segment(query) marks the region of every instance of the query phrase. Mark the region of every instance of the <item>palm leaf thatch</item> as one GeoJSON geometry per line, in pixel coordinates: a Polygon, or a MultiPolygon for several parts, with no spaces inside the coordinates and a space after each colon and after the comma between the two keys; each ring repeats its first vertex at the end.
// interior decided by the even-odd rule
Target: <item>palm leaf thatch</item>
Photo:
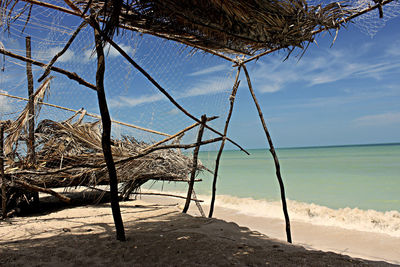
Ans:
{"type": "Polygon", "coordinates": [[[248,0],[244,1],[200,0],[177,1],[173,0],[134,1],[108,0],[99,0],[89,1],[75,1],[75,3],[83,7],[88,5],[107,21],[106,25],[107,33],[113,33],[111,27],[117,28],[127,26],[141,32],[148,33],[174,40],[196,47],[210,49],[221,52],[245,54],[253,54],[258,51],[279,48],[285,48],[290,46],[303,48],[304,43],[313,41],[314,31],[321,29],[338,28],[341,20],[353,14],[353,10],[346,9],[346,5],[336,2],[325,5],[308,6],[306,0],[248,0]],[[120,12],[114,11],[121,8],[120,12]],[[116,14],[120,17],[116,20],[116,14]]]}
{"type": "MultiPolygon", "coordinates": [[[[25,107],[16,120],[12,122],[10,126],[6,129],[6,133],[9,133],[5,141],[4,147],[4,151],[5,155],[12,155],[8,157],[14,158],[16,151],[18,147],[17,145],[20,138],[25,139],[22,133],[27,132],[28,123],[30,119],[29,106],[28,102],[25,107]]],[[[38,116],[41,105],[45,96],[49,93],[50,87],[50,81],[55,77],[51,76],[46,79],[40,86],[36,91],[33,96],[34,109],[37,111],[36,113],[38,116]]]]}
{"type": "MultiPolygon", "coordinates": [[[[83,10],[90,10],[97,15],[104,24],[104,31],[110,38],[119,27],[173,40],[197,48],[219,52],[251,55],[259,51],[292,47],[304,48],[304,44],[312,41],[316,32],[321,29],[339,28],[342,22],[357,11],[350,8],[343,2],[335,2],[324,5],[308,5],[306,0],[244,0],[240,1],[228,0],[189,0],[185,1],[169,0],[124,0],[71,0],[67,2],[83,10]]],[[[0,17],[5,17],[5,26],[14,21],[24,13],[30,13],[32,5],[26,0],[23,7],[17,16],[11,12],[3,12],[0,17]]],[[[4,1],[1,7],[5,10],[12,10],[18,1],[4,1]]],[[[24,17],[29,20],[30,14],[24,17]]]]}
{"type": "MultiPolygon", "coordinates": [[[[70,123],[69,120],[62,122],[57,122],[49,120],[42,120],[37,127],[35,134],[37,146],[36,156],[37,162],[37,170],[23,170],[17,162],[6,167],[6,174],[13,180],[22,181],[31,185],[46,188],[80,186],[93,186],[109,184],[108,172],[102,151],[100,122],[86,123],[70,123]]],[[[149,180],[182,181],[188,181],[188,176],[192,168],[192,159],[172,149],[161,149],[146,154],[142,153],[149,145],[138,141],[131,137],[125,137],[121,140],[113,140],[112,151],[116,164],[118,180],[122,185],[122,192],[131,192],[149,180]]],[[[198,170],[203,169],[200,164],[198,170]]]]}

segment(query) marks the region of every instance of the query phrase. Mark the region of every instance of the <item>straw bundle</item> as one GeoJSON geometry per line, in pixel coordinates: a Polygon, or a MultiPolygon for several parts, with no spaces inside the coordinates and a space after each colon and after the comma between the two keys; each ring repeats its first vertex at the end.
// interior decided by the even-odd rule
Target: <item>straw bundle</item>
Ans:
{"type": "MultiPolygon", "coordinates": [[[[37,170],[26,170],[17,162],[11,163],[6,168],[6,174],[10,180],[26,187],[30,185],[45,188],[80,186],[95,186],[109,183],[108,172],[104,160],[101,143],[101,130],[99,122],[89,123],[70,123],[69,120],[60,123],[49,120],[42,120],[37,127],[35,134],[37,146],[36,156],[37,160],[37,170]]],[[[192,167],[192,159],[172,149],[160,149],[147,154],[142,152],[150,145],[143,142],[139,142],[132,137],[125,137],[121,140],[113,140],[112,151],[116,165],[118,180],[122,185],[121,191],[125,196],[138,188],[148,180],[183,181],[188,181],[188,176],[192,167]]],[[[198,170],[204,168],[199,165],[198,170]]]]}
{"type": "MultiPolygon", "coordinates": [[[[326,5],[321,4],[313,6],[308,5],[306,0],[245,0],[239,1],[227,0],[189,0],[185,1],[169,0],[136,0],[132,1],[114,0],[69,0],[68,3],[78,6],[82,10],[90,10],[98,15],[101,21],[105,22],[103,30],[109,38],[120,28],[141,32],[176,41],[193,47],[210,51],[251,55],[259,51],[274,49],[294,47],[304,48],[304,44],[313,41],[314,35],[320,29],[328,30],[333,28],[338,29],[356,10],[350,8],[342,2],[333,2],[326,5]]],[[[14,22],[21,15],[13,16],[9,13],[0,14],[0,17],[5,17],[6,25],[14,22]]],[[[16,0],[0,3],[3,11],[13,7],[21,1],[16,0]]],[[[38,2],[24,0],[25,6],[21,12],[30,13],[30,7],[38,2]]],[[[27,14],[26,18],[28,23],[31,14],[27,14]]]]}
{"type": "Polygon", "coordinates": [[[278,48],[285,48],[290,46],[303,48],[304,43],[313,41],[313,31],[323,28],[338,28],[341,20],[351,15],[354,10],[346,9],[345,5],[336,2],[325,5],[308,6],[306,0],[250,0],[242,1],[200,0],[179,1],[173,0],[110,1],[100,0],[88,1],[74,1],[83,8],[90,4],[90,8],[98,12],[108,24],[105,28],[129,26],[138,31],[152,34],[200,48],[205,48],[223,52],[245,54],[253,54],[257,51],[278,48]],[[120,19],[114,19],[117,13],[120,19]],[[121,7],[118,3],[125,2],[121,7]]]}

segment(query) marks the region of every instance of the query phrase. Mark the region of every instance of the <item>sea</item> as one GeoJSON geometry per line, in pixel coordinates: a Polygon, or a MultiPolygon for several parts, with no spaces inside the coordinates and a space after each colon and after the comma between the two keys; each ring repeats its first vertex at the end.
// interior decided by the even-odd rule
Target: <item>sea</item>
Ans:
{"type": "MultiPolygon", "coordinates": [[[[280,162],[283,181],[291,219],[319,225],[326,225],[372,232],[383,233],[396,237],[400,237],[400,143],[392,144],[355,145],[318,147],[284,148],[276,150],[280,162]]],[[[216,206],[235,210],[244,215],[274,218],[283,218],[281,205],[279,184],[276,177],[273,159],[268,149],[252,149],[249,156],[240,151],[224,151],[221,159],[218,176],[216,206]]],[[[199,199],[203,199],[208,204],[210,200],[213,176],[209,171],[204,171],[196,177],[203,181],[195,183],[195,191],[199,199]]],[[[148,186],[153,190],[185,195],[187,185],[180,183],[158,183],[148,186]]],[[[215,159],[218,152],[212,151],[200,152],[199,157],[202,163],[214,171],[215,159]]]]}

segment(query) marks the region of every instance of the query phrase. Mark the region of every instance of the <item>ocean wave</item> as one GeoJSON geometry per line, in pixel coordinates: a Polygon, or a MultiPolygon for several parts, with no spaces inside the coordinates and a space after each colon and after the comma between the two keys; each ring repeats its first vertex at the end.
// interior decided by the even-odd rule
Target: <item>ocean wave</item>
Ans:
{"type": "MultiPolygon", "coordinates": [[[[348,208],[334,209],[319,205],[290,200],[287,200],[287,204],[290,218],[292,220],[310,223],[316,225],[331,226],[354,230],[387,234],[394,237],[400,237],[400,211],[390,211],[382,212],[374,210],[364,210],[356,208],[348,208]]],[[[283,219],[282,205],[280,201],[257,200],[252,198],[243,198],[227,195],[218,195],[216,199],[216,206],[223,208],[231,209],[238,214],[260,217],[283,219]]],[[[204,195],[198,195],[197,198],[205,200],[205,205],[209,205],[210,196],[204,195]]],[[[181,192],[168,192],[177,195],[185,195],[181,192]]]]}
{"type": "MultiPolygon", "coordinates": [[[[288,210],[291,220],[296,220],[317,225],[332,226],[348,229],[387,234],[396,237],[400,237],[400,212],[396,211],[392,211],[382,212],[374,210],[363,210],[356,208],[350,208],[332,209],[321,205],[305,203],[291,200],[287,200],[288,210]]],[[[219,207],[232,209],[241,214],[252,216],[283,219],[282,205],[280,201],[275,201],[257,200],[250,198],[242,198],[226,195],[218,195],[216,203],[219,207]]]]}

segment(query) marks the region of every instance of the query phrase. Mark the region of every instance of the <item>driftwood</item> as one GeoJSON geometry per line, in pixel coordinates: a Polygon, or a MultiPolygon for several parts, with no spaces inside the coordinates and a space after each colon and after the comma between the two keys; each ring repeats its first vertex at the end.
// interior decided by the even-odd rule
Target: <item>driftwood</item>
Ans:
{"type": "MultiPolygon", "coordinates": [[[[60,73],[67,76],[69,79],[77,81],[78,83],[83,85],[91,89],[96,90],[96,86],[86,81],[77,74],[76,73],[67,71],[61,68],[56,67],[52,66],[50,69],[53,71],[60,73]]],[[[42,67],[46,67],[45,63],[41,62],[21,56],[8,51],[0,47],[0,54],[7,56],[26,62],[42,67]]]]}
{"type": "Polygon", "coordinates": [[[4,170],[4,155],[3,151],[4,143],[4,125],[1,121],[0,124],[0,179],[1,189],[2,217],[5,218],[7,217],[7,203],[6,188],[6,184],[4,170]]]}
{"type": "Polygon", "coordinates": [[[96,28],[94,32],[96,44],[97,59],[98,63],[97,65],[96,80],[98,102],[102,120],[102,149],[107,166],[108,171],[111,196],[111,206],[116,232],[116,236],[117,240],[124,241],[126,240],[124,227],[120,210],[118,195],[118,182],[116,169],[112,155],[111,144],[111,121],[108,109],[104,88],[105,59],[101,38],[96,28]]]}
{"type": "MultiPolygon", "coordinates": [[[[132,65],[148,79],[159,91],[167,97],[170,102],[174,105],[187,116],[198,123],[201,123],[201,121],[191,114],[176,101],[158,82],[154,80],[154,78],[139,65],[119,46],[111,39],[109,38],[100,31],[100,27],[98,23],[92,21],[91,24],[92,27],[97,29],[101,33],[103,38],[113,47],[132,65]]],[[[226,140],[227,140],[237,147],[242,151],[249,155],[249,153],[237,143],[226,136],[226,140]]],[[[223,134],[211,127],[207,125],[205,127],[220,136],[223,136],[223,134]]]]}
{"type": "Polygon", "coordinates": [[[20,180],[14,180],[13,182],[21,186],[30,191],[36,192],[40,192],[45,193],[52,195],[56,197],[62,201],[66,203],[70,203],[71,201],[71,199],[50,189],[41,187],[34,185],[28,183],[20,180]]]}
{"type": "MultiPolygon", "coordinates": [[[[136,192],[132,194],[139,195],[151,195],[162,196],[175,197],[173,198],[187,199],[187,197],[171,194],[163,193],[148,193],[136,192]]],[[[196,198],[191,198],[191,201],[200,202],[205,202],[202,200],[200,200],[196,198]]]]}
{"type": "Polygon", "coordinates": [[[201,116],[201,123],[198,134],[197,139],[196,146],[193,153],[193,164],[189,184],[186,201],[184,208],[182,212],[185,213],[188,211],[193,190],[194,182],[197,170],[198,159],[198,155],[200,148],[201,143],[204,130],[207,119],[206,115],[201,116]]]}
{"type": "MultiPolygon", "coordinates": [[[[222,141],[217,155],[212,186],[212,196],[211,200],[209,213],[208,217],[212,219],[214,209],[216,193],[216,186],[218,174],[220,158],[221,158],[225,143],[225,139],[222,140],[222,141]]],[[[239,78],[241,66],[239,66],[236,75],[234,84],[230,98],[230,106],[228,114],[226,120],[224,130],[224,136],[228,135],[227,134],[228,129],[231,117],[233,111],[234,103],[237,91],[240,83],[239,78]]]]}
{"type": "MultiPolygon", "coordinates": [[[[147,151],[164,143],[178,137],[182,135],[186,132],[190,130],[199,125],[199,123],[195,122],[197,123],[192,124],[191,126],[187,127],[184,129],[169,137],[154,144],[146,148],[145,148],[143,152],[147,151]]],[[[214,116],[214,117],[207,118],[207,122],[211,121],[218,118],[219,117],[214,116]]]]}
{"type": "MultiPolygon", "coordinates": [[[[29,98],[28,107],[28,112],[29,116],[28,120],[28,137],[27,144],[28,152],[27,150],[28,156],[28,160],[32,167],[35,163],[35,140],[34,135],[35,119],[35,115],[34,92],[33,78],[32,69],[32,64],[27,61],[26,64],[27,81],[28,87],[28,94],[29,98]]],[[[31,38],[26,36],[26,57],[31,60],[31,38]]]]}
{"type": "Polygon", "coordinates": [[[256,97],[253,90],[249,74],[245,65],[242,65],[244,71],[247,79],[249,89],[256,107],[263,127],[265,132],[270,149],[270,153],[272,154],[275,165],[276,173],[280,188],[282,205],[285,219],[286,227],[287,241],[292,244],[289,215],[288,214],[285,193],[284,184],[281,176],[280,167],[279,161],[270,135],[264,119],[263,114],[259,105],[256,97]]]}
{"type": "Polygon", "coordinates": [[[57,60],[60,57],[66,52],[78,34],[87,24],[87,22],[85,21],[81,23],[72,35],[62,50],[55,55],[47,65],[45,70],[41,77],[38,80],[38,82],[40,82],[49,75],[51,68],[57,60]]]}
{"type": "MultiPolygon", "coordinates": [[[[40,101],[38,101],[38,105],[43,105],[59,109],[76,113],[83,112],[81,113],[85,112],[84,116],[93,117],[91,118],[101,119],[101,116],[94,114],[86,112],[86,110],[78,110],[72,109],[57,105],[44,102],[40,101]]],[[[110,120],[114,123],[133,128],[143,131],[155,134],[164,136],[171,137],[171,135],[158,131],[146,128],[136,125],[123,122],[115,120],[110,120]]],[[[0,92],[0,95],[3,96],[20,100],[29,101],[29,99],[12,95],[0,92]]],[[[215,118],[217,117],[212,117],[215,118]]]]}

